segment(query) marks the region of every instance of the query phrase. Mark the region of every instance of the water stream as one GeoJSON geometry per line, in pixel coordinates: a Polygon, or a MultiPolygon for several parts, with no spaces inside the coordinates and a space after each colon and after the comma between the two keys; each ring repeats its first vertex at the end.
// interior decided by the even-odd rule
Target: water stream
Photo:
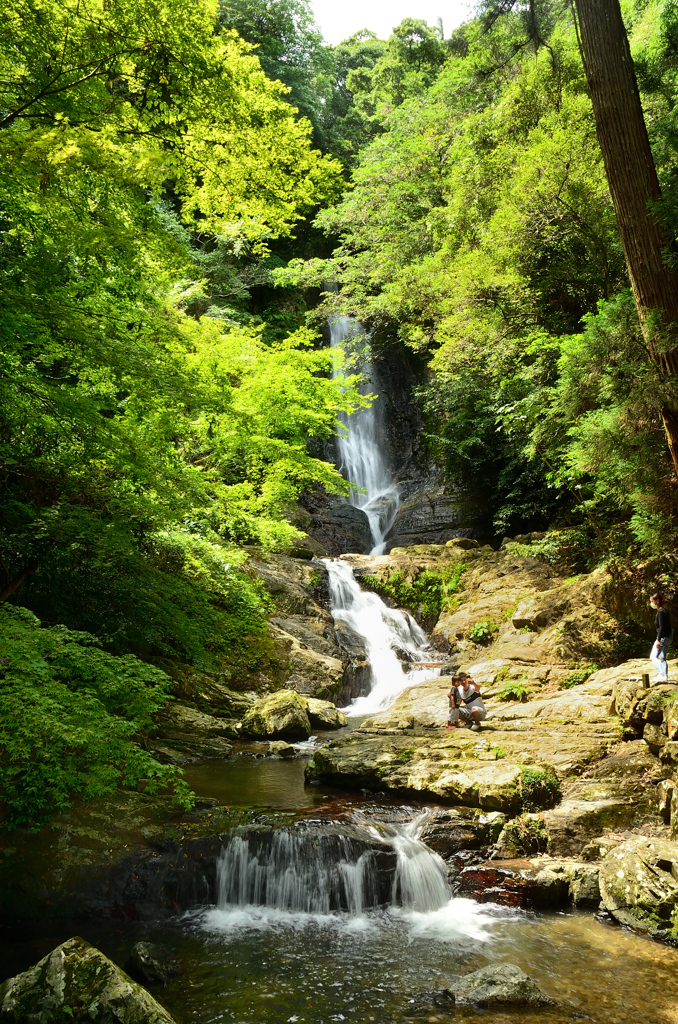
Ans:
{"type": "Polygon", "coordinates": [[[369,694],[355,700],[343,712],[352,717],[376,713],[389,707],[403,690],[436,676],[441,670],[437,667],[410,667],[422,662],[429,663],[439,661],[439,655],[433,651],[426,635],[409,613],[388,608],[377,594],[361,589],[349,564],[342,559],[324,559],[329,574],[330,610],[334,619],[344,623],[363,639],[371,673],[371,688],[369,694]]]}
{"type": "MultiPolygon", "coordinates": [[[[392,524],[400,503],[398,487],[394,482],[383,452],[383,432],[378,397],[369,408],[358,410],[350,416],[342,415],[340,419],[346,429],[337,435],[336,440],[340,458],[339,468],[343,475],[352,485],[349,497],[350,503],[364,511],[369,521],[372,539],[372,554],[381,554],[385,549],[385,539],[392,524]]],[[[363,333],[361,327],[348,316],[330,321],[330,342],[332,347],[363,333]]],[[[374,393],[371,385],[372,365],[368,362],[360,368],[367,381],[359,388],[362,394],[374,393]]]]}
{"type": "Polygon", "coordinates": [[[445,863],[418,838],[429,815],[424,811],[413,820],[402,824],[373,824],[356,812],[351,823],[298,824],[293,828],[279,828],[271,831],[249,828],[231,836],[225,845],[218,865],[218,901],[208,920],[214,925],[235,912],[240,920],[244,909],[258,917],[262,908],[291,915],[308,914],[325,916],[340,910],[351,918],[360,918],[369,912],[387,907],[402,907],[424,914],[441,910],[451,899],[445,863]]]}

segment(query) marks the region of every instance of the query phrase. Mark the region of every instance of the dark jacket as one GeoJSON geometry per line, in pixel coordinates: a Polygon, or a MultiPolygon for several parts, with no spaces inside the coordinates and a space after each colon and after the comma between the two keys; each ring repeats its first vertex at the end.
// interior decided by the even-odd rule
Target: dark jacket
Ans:
{"type": "Polygon", "coordinates": [[[665,637],[671,637],[672,631],[669,612],[663,607],[657,610],[655,621],[657,641],[665,637]]]}

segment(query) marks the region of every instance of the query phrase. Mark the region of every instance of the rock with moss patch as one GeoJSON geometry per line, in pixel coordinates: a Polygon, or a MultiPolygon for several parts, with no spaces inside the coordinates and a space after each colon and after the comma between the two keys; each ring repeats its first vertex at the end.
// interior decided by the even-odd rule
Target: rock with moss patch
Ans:
{"type": "Polygon", "coordinates": [[[101,952],[79,937],[73,937],[59,946],[29,970],[6,981],[0,988],[0,1020],[9,1024],[56,1024],[68,1020],[92,1024],[175,1024],[173,1018],[142,986],[133,981],[101,952]]]}
{"type": "Polygon", "coordinates": [[[600,865],[599,881],[602,900],[605,907],[619,923],[671,944],[678,945],[678,843],[642,837],[635,837],[624,842],[610,852],[600,865]]]}
{"type": "Polygon", "coordinates": [[[464,977],[450,988],[457,1002],[468,1003],[481,1007],[513,1006],[536,1007],[552,1005],[554,1001],[543,993],[532,979],[516,966],[509,964],[497,964],[487,966],[464,977]]]}
{"type": "Polygon", "coordinates": [[[295,755],[295,749],[293,745],[283,740],[269,742],[267,754],[271,756],[277,756],[285,758],[292,757],[295,755]]]}
{"type": "Polygon", "coordinates": [[[307,700],[307,711],[310,722],[313,728],[324,730],[331,730],[344,727],[348,724],[348,720],[344,714],[331,702],[316,699],[308,697],[307,700]]]}
{"type": "Polygon", "coordinates": [[[281,690],[266,697],[259,701],[247,712],[242,721],[242,730],[246,735],[258,739],[275,739],[298,740],[308,738],[311,732],[311,726],[307,711],[307,700],[294,690],[281,690]]]}

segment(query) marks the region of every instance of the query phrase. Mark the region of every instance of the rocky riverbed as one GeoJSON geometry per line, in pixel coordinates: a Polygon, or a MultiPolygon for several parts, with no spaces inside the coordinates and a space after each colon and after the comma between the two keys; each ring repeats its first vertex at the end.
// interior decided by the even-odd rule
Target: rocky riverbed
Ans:
{"type": "MultiPolygon", "coordinates": [[[[433,622],[423,606],[406,609],[425,625],[445,674],[403,689],[390,706],[349,726],[337,707],[368,691],[370,670],[363,640],[330,616],[325,567],[318,559],[257,555],[250,564],[268,588],[275,608],[269,623],[272,649],[268,664],[236,692],[226,681],[178,670],[175,701],[149,741],[160,758],[189,766],[208,758],[305,758],[307,783],[323,787],[327,802],[312,812],[320,827],[347,828],[357,806],[410,817],[429,807],[421,838],[442,859],[453,894],[479,902],[528,909],[579,906],[669,945],[678,945],[678,683],[647,684],[648,662],[643,658],[619,658],[619,635],[649,627],[644,607],[634,603],[606,570],[568,579],[512,543],[496,551],[468,540],[396,549],[384,556],[344,555],[361,584],[394,605],[395,582],[414,584],[425,573],[450,577],[449,566],[459,567],[459,585],[433,622]],[[449,672],[458,667],[470,672],[481,687],[489,713],[481,733],[446,729],[449,672]],[[319,732],[320,742],[310,751],[303,743],[311,732],[319,732]]],[[[173,812],[170,794],[151,797],[140,791],[82,804],[35,835],[20,829],[2,839],[4,878],[2,909],[5,927],[28,930],[49,919],[61,928],[100,918],[164,919],[215,902],[220,851],[235,828],[288,829],[311,816],[308,809],[280,814],[220,807],[215,799],[203,799],[191,814],[173,812]]]]}

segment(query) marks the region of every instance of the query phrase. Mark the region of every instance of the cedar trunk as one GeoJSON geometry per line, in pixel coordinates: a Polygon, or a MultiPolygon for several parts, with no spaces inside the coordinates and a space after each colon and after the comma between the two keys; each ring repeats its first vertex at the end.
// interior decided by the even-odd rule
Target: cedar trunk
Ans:
{"type": "MultiPolygon", "coordinates": [[[[664,253],[673,242],[668,231],[651,207],[661,194],[647,133],[633,62],[618,0],[575,0],[585,68],[599,140],[636,303],[651,356],[664,376],[673,378],[678,372],[678,276],[665,262],[664,253]],[[661,347],[656,344],[657,326],[662,339],[661,347]]],[[[675,469],[678,475],[678,402],[672,401],[662,409],[664,426],[675,469]]]]}

